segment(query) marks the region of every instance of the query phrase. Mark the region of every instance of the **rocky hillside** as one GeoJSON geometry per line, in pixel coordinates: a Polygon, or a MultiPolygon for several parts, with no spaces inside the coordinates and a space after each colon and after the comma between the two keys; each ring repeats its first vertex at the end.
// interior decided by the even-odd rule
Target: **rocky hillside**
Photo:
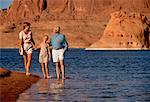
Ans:
{"type": "Polygon", "coordinates": [[[54,25],[60,25],[62,29],[62,33],[66,34],[67,39],[69,40],[70,46],[71,47],[87,47],[94,43],[96,41],[101,37],[110,17],[110,13],[114,12],[119,10],[129,12],[127,13],[134,12],[138,12],[138,13],[146,15],[149,20],[150,16],[150,0],[13,0],[12,4],[7,11],[3,12],[3,10],[0,11],[0,36],[1,42],[0,47],[17,47],[17,43],[16,41],[18,38],[18,34],[21,29],[22,31],[22,25],[24,21],[28,21],[32,24],[31,27],[37,43],[41,42],[40,41],[40,36],[43,34],[50,34],[54,25]]]}
{"type": "Polygon", "coordinates": [[[39,18],[47,20],[70,19],[98,19],[106,17],[112,12],[116,11],[117,10],[124,10],[126,11],[143,13],[149,15],[150,11],[150,0],[14,0],[13,3],[8,11],[8,17],[10,18],[9,20],[28,19],[30,18],[31,19],[35,20],[39,18]]]}
{"type": "Polygon", "coordinates": [[[105,49],[142,49],[149,48],[150,46],[150,36],[148,32],[150,32],[149,25],[148,21],[147,20],[146,16],[142,15],[138,13],[133,13],[127,14],[127,13],[122,11],[118,11],[111,14],[111,18],[102,36],[98,41],[91,45],[88,49],[96,48],[105,49]]]}

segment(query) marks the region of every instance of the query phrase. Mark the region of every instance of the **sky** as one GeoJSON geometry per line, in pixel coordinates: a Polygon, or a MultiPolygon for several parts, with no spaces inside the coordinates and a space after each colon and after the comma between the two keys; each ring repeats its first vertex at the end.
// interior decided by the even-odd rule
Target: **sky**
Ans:
{"type": "Polygon", "coordinates": [[[12,2],[14,0],[0,0],[0,9],[3,9],[9,7],[9,6],[12,2]]]}

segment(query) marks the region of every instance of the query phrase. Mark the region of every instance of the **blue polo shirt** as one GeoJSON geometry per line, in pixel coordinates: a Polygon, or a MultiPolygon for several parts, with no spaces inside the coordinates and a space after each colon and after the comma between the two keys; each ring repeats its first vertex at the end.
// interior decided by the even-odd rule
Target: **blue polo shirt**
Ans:
{"type": "Polygon", "coordinates": [[[66,50],[68,48],[68,44],[64,35],[62,34],[52,34],[51,37],[50,46],[51,44],[52,48],[57,50],[58,49],[64,48],[66,50]]]}

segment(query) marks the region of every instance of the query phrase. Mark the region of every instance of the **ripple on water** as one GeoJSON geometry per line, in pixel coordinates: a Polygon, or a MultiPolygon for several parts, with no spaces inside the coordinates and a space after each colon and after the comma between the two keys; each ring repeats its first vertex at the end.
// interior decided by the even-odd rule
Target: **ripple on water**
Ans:
{"type": "MultiPolygon", "coordinates": [[[[27,90],[19,96],[18,102],[76,102],[145,102],[150,101],[150,55],[149,51],[85,51],[82,49],[70,49],[66,54],[66,61],[65,59],[66,67],[66,74],[68,78],[64,82],[55,80],[55,71],[54,64],[50,62],[49,66],[51,75],[54,78],[49,80],[41,79],[38,83],[34,84],[31,88],[27,90]]],[[[1,53],[0,63],[0,67],[6,67],[11,70],[24,71],[23,58],[18,55],[18,49],[0,49],[1,53]]],[[[31,72],[42,76],[41,69],[40,65],[38,61],[38,53],[36,50],[33,54],[33,58],[31,66],[31,72]]]]}

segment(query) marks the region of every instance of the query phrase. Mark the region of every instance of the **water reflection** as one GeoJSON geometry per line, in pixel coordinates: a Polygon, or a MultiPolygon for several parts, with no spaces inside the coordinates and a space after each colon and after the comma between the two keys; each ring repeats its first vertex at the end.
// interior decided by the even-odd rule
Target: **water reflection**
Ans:
{"type": "Polygon", "coordinates": [[[48,79],[41,79],[38,85],[38,91],[39,93],[37,94],[47,94],[48,92],[48,85],[49,87],[48,83],[48,79]]]}
{"type": "MultiPolygon", "coordinates": [[[[67,52],[65,61],[66,65],[66,75],[70,77],[63,82],[52,79],[49,80],[45,79],[41,79],[38,83],[33,85],[30,89],[21,94],[18,101],[21,102],[57,102],[61,101],[66,102],[150,102],[150,59],[150,55],[149,51],[85,51],[81,49],[71,49],[67,52]]],[[[10,70],[24,71],[23,60],[21,56],[18,56],[18,49],[4,49],[0,50],[1,54],[0,62],[0,66],[8,68],[10,70]]],[[[41,71],[40,65],[38,61],[38,52],[33,52],[33,58],[31,66],[31,72],[42,76],[41,71]]],[[[55,73],[55,68],[53,64],[48,65],[52,74],[55,73]]]]}
{"type": "Polygon", "coordinates": [[[50,81],[49,90],[49,96],[51,99],[51,101],[54,101],[58,102],[62,100],[62,96],[64,95],[64,83],[65,85],[64,80],[55,80],[51,82],[50,81]]]}
{"type": "Polygon", "coordinates": [[[64,95],[64,87],[65,83],[64,80],[58,80],[50,79],[52,80],[46,79],[41,79],[39,82],[33,85],[32,86],[32,87],[24,92],[25,93],[20,94],[19,98],[17,102],[38,102],[36,101],[40,102],[38,101],[43,102],[47,102],[51,101],[49,102],[53,101],[58,102],[62,100],[62,97],[60,97],[64,95]]]}

